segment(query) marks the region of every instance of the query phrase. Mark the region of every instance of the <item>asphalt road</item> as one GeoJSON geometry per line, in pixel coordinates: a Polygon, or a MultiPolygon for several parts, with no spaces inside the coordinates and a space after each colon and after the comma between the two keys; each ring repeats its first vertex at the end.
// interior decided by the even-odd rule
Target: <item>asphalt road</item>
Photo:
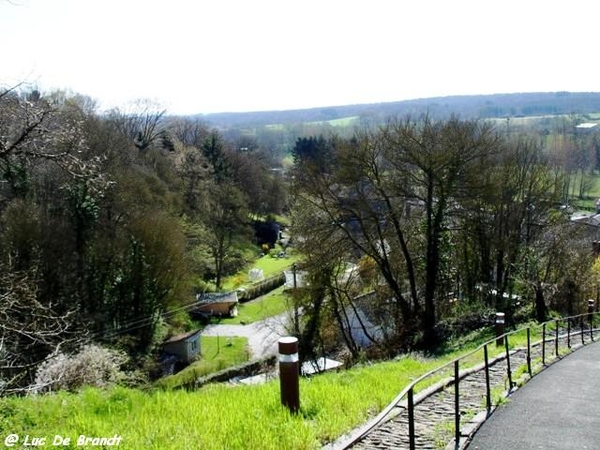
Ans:
{"type": "Polygon", "coordinates": [[[468,450],[600,450],[600,343],[594,343],[578,350],[559,361],[540,373],[509,397],[508,403],[498,408],[479,430],[468,447],[468,450]]]}

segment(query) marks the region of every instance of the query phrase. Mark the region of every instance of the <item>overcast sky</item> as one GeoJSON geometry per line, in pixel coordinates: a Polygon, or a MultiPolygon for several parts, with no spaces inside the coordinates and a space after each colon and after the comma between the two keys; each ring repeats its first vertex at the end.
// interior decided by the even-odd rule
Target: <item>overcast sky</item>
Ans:
{"type": "Polygon", "coordinates": [[[600,91],[598,47],[598,7],[594,1],[465,0],[131,0],[0,0],[0,87],[25,80],[45,89],[62,88],[91,96],[106,108],[142,98],[159,101],[173,114],[289,109],[389,101],[448,95],[556,91],[600,91]]]}

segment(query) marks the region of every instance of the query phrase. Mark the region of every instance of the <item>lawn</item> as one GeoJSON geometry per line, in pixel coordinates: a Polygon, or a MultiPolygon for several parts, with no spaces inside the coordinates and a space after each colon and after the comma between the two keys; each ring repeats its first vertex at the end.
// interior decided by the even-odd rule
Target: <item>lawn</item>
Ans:
{"type": "MultiPolygon", "coordinates": [[[[46,437],[50,442],[55,435],[76,438],[80,435],[109,437],[116,434],[122,437],[121,449],[183,449],[188,448],[217,449],[316,449],[363,423],[382,409],[407,385],[422,374],[449,361],[481,342],[481,335],[474,334],[472,339],[461,341],[461,349],[435,359],[416,355],[407,355],[396,360],[363,366],[351,370],[300,379],[301,412],[294,417],[281,407],[278,380],[255,386],[208,385],[195,392],[161,390],[145,391],[119,387],[111,389],[88,389],[76,394],[61,392],[56,394],[0,399],[0,435],[15,434],[46,437]]],[[[495,354],[503,349],[493,347],[491,354],[495,354]]],[[[518,336],[514,343],[523,341],[523,336],[518,336]]]]}
{"type": "Polygon", "coordinates": [[[216,319],[213,323],[226,324],[248,324],[263,320],[269,317],[275,316],[284,313],[288,308],[288,294],[283,291],[284,287],[282,286],[255,300],[244,303],[238,304],[238,316],[231,318],[216,319]]]}
{"type": "Polygon", "coordinates": [[[78,394],[60,393],[53,395],[0,399],[0,433],[46,437],[51,441],[55,434],[75,438],[82,434],[89,436],[122,436],[121,449],[181,449],[190,448],[215,449],[315,449],[365,421],[371,415],[383,408],[415,375],[431,368],[436,362],[432,360],[406,358],[400,361],[384,363],[347,372],[333,373],[300,381],[301,413],[294,417],[280,406],[278,380],[257,386],[209,385],[196,392],[174,391],[143,391],[124,388],[106,389],[87,389],[78,394]]]}
{"type": "Polygon", "coordinates": [[[291,267],[293,263],[300,261],[300,254],[292,250],[288,249],[288,253],[286,257],[280,258],[276,256],[282,249],[277,245],[276,248],[272,250],[270,254],[258,258],[236,274],[225,278],[222,288],[225,291],[237,289],[250,283],[248,273],[250,270],[255,268],[263,271],[263,276],[266,278],[281,272],[291,267]]]}
{"type": "Polygon", "coordinates": [[[587,198],[583,199],[577,198],[578,188],[581,176],[580,174],[572,175],[572,181],[571,196],[573,204],[582,209],[595,211],[595,204],[597,199],[600,198],[600,174],[595,172],[592,176],[590,188],[586,191],[587,198]]]}
{"type": "Polygon", "coordinates": [[[295,417],[280,406],[278,380],[257,386],[209,385],[195,392],[175,391],[155,391],[147,392],[124,388],[106,389],[88,389],[78,394],[61,393],[54,395],[0,399],[0,410],[4,413],[0,423],[0,433],[13,433],[52,438],[56,434],[69,437],[76,437],[82,434],[90,436],[122,436],[121,449],[149,448],[154,449],[190,448],[217,449],[316,449],[362,423],[382,409],[407,385],[418,376],[452,359],[457,354],[450,354],[437,359],[414,356],[301,380],[301,411],[295,417]]]}
{"type": "Polygon", "coordinates": [[[278,273],[292,266],[292,264],[299,261],[300,255],[294,251],[290,251],[287,257],[280,258],[273,255],[279,250],[276,248],[271,254],[262,257],[253,262],[253,268],[261,269],[265,278],[278,273]]]}
{"type": "Polygon", "coordinates": [[[233,366],[246,362],[249,358],[249,353],[247,348],[248,342],[247,338],[241,337],[223,337],[201,336],[201,358],[176,374],[161,379],[157,384],[163,387],[168,387],[178,386],[190,382],[196,378],[233,366]]]}

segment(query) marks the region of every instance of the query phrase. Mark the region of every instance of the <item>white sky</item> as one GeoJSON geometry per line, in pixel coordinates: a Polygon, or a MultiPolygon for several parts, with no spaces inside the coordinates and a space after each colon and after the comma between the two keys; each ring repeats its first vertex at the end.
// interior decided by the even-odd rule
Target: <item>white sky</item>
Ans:
{"type": "Polygon", "coordinates": [[[553,1],[503,0],[175,0],[0,0],[0,87],[24,80],[36,84],[44,90],[60,88],[91,96],[106,108],[142,98],[158,100],[173,114],[289,109],[388,101],[447,95],[555,91],[600,91],[600,65],[598,55],[598,4],[591,0],[553,1]]]}

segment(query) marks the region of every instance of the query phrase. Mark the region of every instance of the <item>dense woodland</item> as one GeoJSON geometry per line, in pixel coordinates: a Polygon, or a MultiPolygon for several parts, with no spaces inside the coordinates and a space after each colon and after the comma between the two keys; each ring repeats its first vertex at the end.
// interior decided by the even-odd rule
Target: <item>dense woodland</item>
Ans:
{"type": "MultiPolygon", "coordinates": [[[[306,138],[298,140],[294,149],[293,212],[298,233],[306,238],[300,244],[311,269],[311,287],[303,300],[308,319],[302,335],[305,351],[327,347],[327,336],[337,332],[356,358],[362,350],[353,340],[347,312],[365,308],[357,303],[360,293],[373,292],[368,319],[381,325],[384,336],[372,336],[373,348],[388,356],[416,348],[433,350],[453,335],[490,324],[495,311],[504,311],[511,323],[533,319],[544,321],[550,312],[568,314],[584,312],[585,295],[596,297],[597,277],[592,274],[594,227],[572,225],[569,213],[574,192],[583,199],[598,161],[598,134],[577,134],[574,121],[549,135],[530,127],[510,132],[489,122],[461,120],[455,117],[438,121],[425,116],[417,118],[392,119],[379,127],[357,132],[350,138],[306,138]],[[348,276],[348,263],[355,263],[355,270],[348,276]],[[334,333],[327,324],[336,324],[334,333]]],[[[373,328],[364,326],[364,335],[373,334],[373,328]]]]}
{"type": "Polygon", "coordinates": [[[598,283],[588,230],[570,223],[568,204],[587,199],[599,168],[600,140],[598,132],[578,132],[575,126],[585,119],[579,115],[548,117],[535,122],[465,120],[454,116],[437,119],[426,115],[393,118],[342,130],[330,128],[216,130],[198,118],[169,116],[156,105],[142,101],[128,109],[99,113],[91,99],[59,92],[46,95],[17,87],[0,91],[0,392],[9,392],[34,383],[37,367],[50,356],[71,351],[91,342],[118,349],[129,355],[129,369],[152,374],[159,345],[168,334],[191,327],[186,311],[197,292],[220,288],[224,277],[244,267],[250,254],[257,255],[252,224],[282,212],[291,218],[293,239],[303,255],[310,286],[294,293],[295,306],[303,312],[291,330],[300,337],[303,358],[344,350],[357,360],[364,352],[348,331],[348,311],[357,310],[356,297],[369,292],[373,297],[369,307],[384,333],[373,341],[370,355],[389,356],[413,349],[433,350],[454,334],[486,325],[495,310],[505,311],[511,322],[546,318],[550,312],[579,313],[589,295],[595,298],[598,283]],[[282,167],[291,154],[294,165],[282,176],[282,167]]]}
{"type": "Polygon", "coordinates": [[[90,98],[7,89],[0,93],[0,390],[32,384],[37,365],[51,355],[73,351],[84,343],[97,342],[122,350],[132,358],[132,366],[149,373],[157,345],[170,332],[187,328],[186,306],[193,302],[195,293],[220,288],[222,277],[243,267],[246,250],[253,245],[252,221],[281,211],[286,200],[281,177],[268,169],[274,164],[258,147],[239,152],[236,142],[226,142],[219,133],[196,119],[166,117],[165,112],[144,101],[127,110],[98,114],[90,98]]]}

